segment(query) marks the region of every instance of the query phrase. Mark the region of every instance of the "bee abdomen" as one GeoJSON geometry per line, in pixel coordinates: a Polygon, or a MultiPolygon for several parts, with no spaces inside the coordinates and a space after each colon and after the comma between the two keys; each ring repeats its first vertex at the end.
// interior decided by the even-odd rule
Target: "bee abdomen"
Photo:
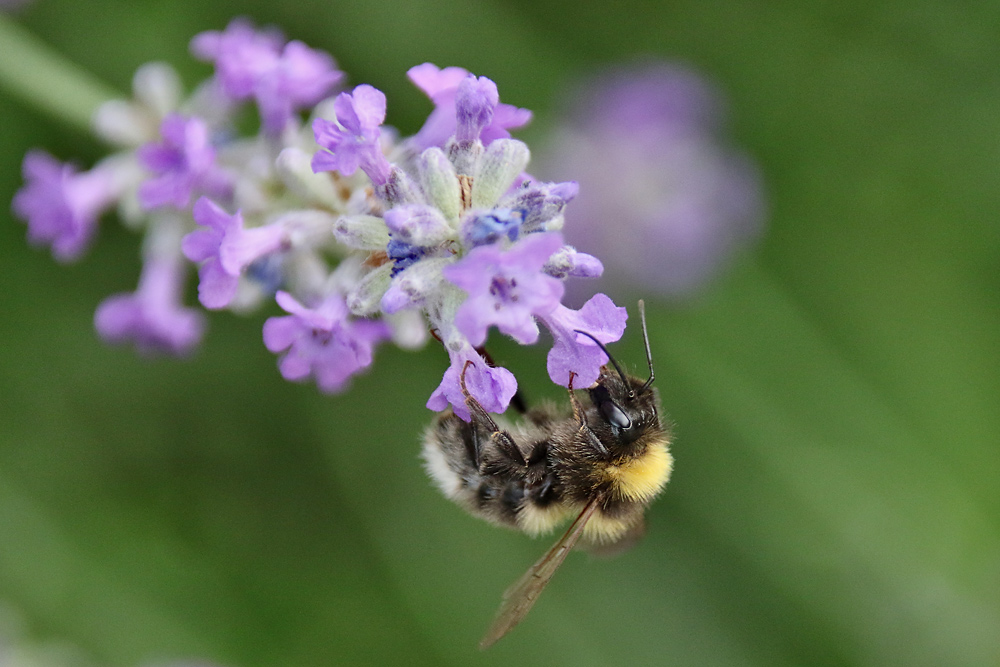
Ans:
{"type": "Polygon", "coordinates": [[[497,524],[517,528],[533,536],[549,532],[578,510],[577,503],[567,503],[561,478],[549,468],[547,440],[539,433],[534,434],[534,443],[524,448],[525,455],[518,461],[507,455],[488,431],[463,421],[451,414],[444,414],[425,434],[423,455],[428,473],[445,495],[471,514],[497,524]]]}

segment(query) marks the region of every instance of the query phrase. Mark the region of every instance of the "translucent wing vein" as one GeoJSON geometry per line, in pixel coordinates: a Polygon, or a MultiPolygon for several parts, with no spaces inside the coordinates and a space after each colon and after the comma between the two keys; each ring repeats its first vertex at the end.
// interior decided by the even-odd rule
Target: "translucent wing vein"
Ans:
{"type": "Polygon", "coordinates": [[[595,497],[587,504],[562,537],[513,585],[504,592],[502,604],[492,625],[480,643],[480,648],[484,649],[492,645],[517,625],[527,614],[533,606],[538,597],[581,536],[587,522],[597,509],[600,499],[595,497]]]}

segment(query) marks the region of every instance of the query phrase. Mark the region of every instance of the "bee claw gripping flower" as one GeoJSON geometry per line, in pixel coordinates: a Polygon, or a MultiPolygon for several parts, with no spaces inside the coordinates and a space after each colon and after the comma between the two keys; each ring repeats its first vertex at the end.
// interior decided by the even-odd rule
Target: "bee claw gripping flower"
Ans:
{"type": "Polygon", "coordinates": [[[248,310],[271,298],[287,313],[264,322],[263,344],[277,356],[281,375],[292,382],[312,378],[323,392],[338,392],[372,363],[375,346],[388,340],[410,347],[426,339],[419,320],[443,343],[451,362],[426,406],[471,418],[461,382],[487,411],[504,412],[518,388],[512,372],[488,362],[479,351],[493,326],[523,345],[538,342],[542,323],[554,338],[548,366],[552,382],[568,387],[572,375],[578,387],[593,384],[607,359],[597,342],[611,343],[624,333],[626,314],[605,295],[597,295],[576,312],[561,304],[567,277],[598,277],[604,268],[598,259],[563,243],[564,210],[579,192],[576,183],[541,183],[526,173],[531,151],[509,132],[529,122],[532,112],[501,102],[496,82],[454,66],[442,69],[428,62],[409,69],[408,77],[435,105],[418,133],[402,138],[385,124],[388,108],[385,94],[368,84],[338,90],[343,74],[329,55],[237,19],[224,30],[201,33],[190,43],[193,55],[214,65],[214,76],[185,98],[174,72],[164,65],[147,65],[136,76],[134,101],[108,103],[97,115],[97,131],[120,150],[84,173],[40,152],[30,152],[23,163],[27,183],[14,199],[14,212],[27,221],[30,242],[49,245],[57,259],[78,259],[94,235],[100,215],[116,206],[127,225],[145,233],[144,267],[137,291],[105,300],[94,318],[99,335],[112,342],[131,341],[141,350],[186,354],[201,340],[203,315],[181,303],[185,276],[198,272],[198,300],[207,309],[248,310]],[[256,106],[261,128],[254,134],[240,134],[237,116],[248,103],[256,106]]]}

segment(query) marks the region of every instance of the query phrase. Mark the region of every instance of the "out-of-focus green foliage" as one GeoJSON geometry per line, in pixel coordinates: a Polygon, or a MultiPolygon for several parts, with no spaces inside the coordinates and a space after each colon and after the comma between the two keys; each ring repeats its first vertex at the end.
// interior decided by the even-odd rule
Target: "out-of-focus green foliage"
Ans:
{"type": "MultiPolygon", "coordinates": [[[[369,82],[387,92],[391,123],[412,132],[430,106],[403,76],[413,64],[459,65],[497,80],[504,100],[537,111],[529,142],[542,136],[566,78],[603,62],[651,54],[684,60],[712,76],[729,93],[736,139],[761,162],[771,207],[768,235],[755,253],[743,258],[704,295],[684,305],[648,303],[659,390],[676,426],[676,477],[649,513],[650,535],[637,549],[613,562],[572,555],[525,624],[485,655],[475,648],[505,588],[549,545],[483,525],[442,499],[426,480],[417,457],[421,430],[433,416],[422,406],[447,363],[442,350],[381,351],[371,372],[337,398],[282,381],[260,339],[260,319],[216,314],[204,348],[190,361],[148,360],[100,344],[92,330],[93,309],[108,293],[132,289],[138,272],[138,239],[109,223],[91,253],[77,265],[61,266],[24,243],[24,226],[0,212],[3,287],[0,344],[0,599],[22,614],[28,640],[72,642],[99,664],[128,665],[154,658],[198,656],[236,666],[361,664],[454,665],[987,665],[1000,663],[1000,101],[1000,4],[979,2],[573,2],[562,0],[251,2],[37,0],[16,19],[60,53],[123,92],[139,63],[171,61],[192,84],[209,73],[186,54],[188,38],[242,13],[334,54],[354,83],[369,82]]],[[[0,90],[0,193],[7,202],[20,184],[20,157],[33,145],[89,165],[102,147],[0,90]]],[[[544,375],[544,351],[498,342],[496,355],[517,374],[530,398],[561,396],[544,375]]],[[[642,366],[639,332],[631,328],[618,356],[642,366]]],[[[643,295],[615,294],[621,304],[643,295]]]]}

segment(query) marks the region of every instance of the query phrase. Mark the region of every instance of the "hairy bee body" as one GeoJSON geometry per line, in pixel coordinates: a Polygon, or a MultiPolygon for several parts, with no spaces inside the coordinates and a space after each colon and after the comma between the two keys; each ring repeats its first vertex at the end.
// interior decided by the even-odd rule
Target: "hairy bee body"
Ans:
{"type": "Polygon", "coordinates": [[[460,383],[471,418],[467,423],[448,410],[438,417],[425,434],[423,454],[428,472],[446,496],[472,514],[496,524],[519,529],[533,536],[549,531],[568,518],[574,519],[562,537],[505,593],[498,615],[479,645],[484,648],[494,644],[522,620],[573,547],[577,544],[610,556],[629,548],[644,532],[644,510],[668,481],[672,468],[669,434],[660,418],[658,393],[652,387],[654,374],[642,300],[639,304],[649,375],[646,381],[627,375],[596,336],[576,329],[576,333],[589,338],[609,357],[593,386],[574,393],[572,372],[568,379],[570,406],[564,409],[548,406],[530,410],[512,424],[497,423],[467,390],[464,373],[475,362],[467,360],[460,383]]]}
{"type": "Polygon", "coordinates": [[[583,543],[596,546],[613,544],[642,527],[644,509],[668,481],[672,466],[668,435],[660,419],[656,391],[644,388],[643,379],[616,375],[615,370],[605,365],[595,386],[588,391],[590,404],[577,410],[544,406],[530,411],[511,425],[496,425],[474,415],[468,424],[449,411],[441,415],[426,433],[423,450],[428,471],[444,494],[472,514],[496,524],[516,528],[533,536],[549,532],[567,519],[579,515],[588,502],[596,498],[601,501],[583,529],[583,543]],[[614,423],[619,414],[631,424],[627,431],[614,423]]]}

